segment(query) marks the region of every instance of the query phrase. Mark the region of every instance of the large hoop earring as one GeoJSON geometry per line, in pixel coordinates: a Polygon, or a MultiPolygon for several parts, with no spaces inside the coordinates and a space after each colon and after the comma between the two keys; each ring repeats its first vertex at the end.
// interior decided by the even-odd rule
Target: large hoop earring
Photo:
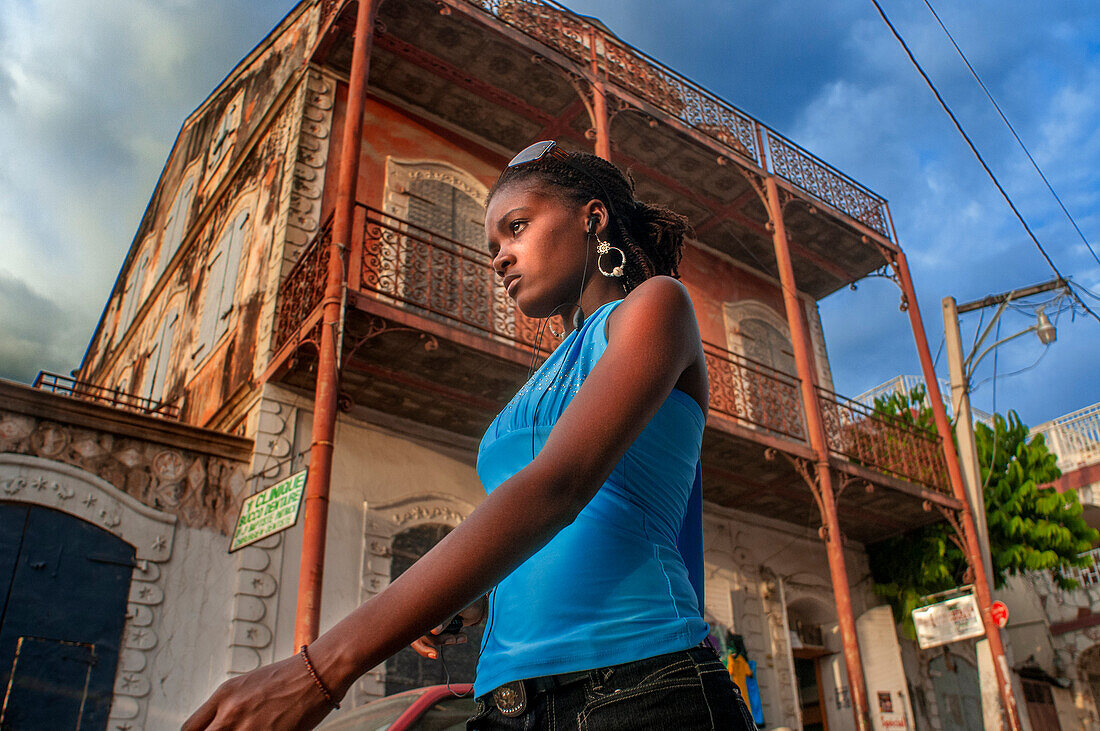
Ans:
{"type": "Polygon", "coordinates": [[[599,271],[605,276],[611,278],[620,278],[624,276],[624,268],[626,261],[625,253],[619,248],[612,245],[596,236],[597,245],[596,250],[598,255],[597,264],[599,271]],[[611,252],[615,250],[620,258],[620,264],[613,267],[609,272],[605,267],[603,260],[603,256],[611,252]]]}

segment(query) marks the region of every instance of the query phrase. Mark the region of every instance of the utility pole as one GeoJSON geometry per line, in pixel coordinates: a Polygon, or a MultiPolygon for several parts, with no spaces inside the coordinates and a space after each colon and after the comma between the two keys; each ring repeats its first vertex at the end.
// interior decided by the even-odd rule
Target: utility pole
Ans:
{"type": "MultiPolygon", "coordinates": [[[[1060,278],[1045,283],[991,296],[958,307],[953,297],[944,297],[942,303],[952,399],[952,412],[955,418],[955,433],[961,470],[972,515],[983,569],[991,591],[995,580],[992,563],[984,499],[984,487],[976,447],[969,394],[971,377],[980,359],[1000,345],[1034,330],[1044,345],[1052,344],[1057,334],[1040,307],[1035,325],[993,343],[978,355],[978,351],[982,346],[1009,302],[1015,299],[1067,287],[1068,283],[1060,278]],[[986,328],[977,338],[972,352],[964,358],[958,317],[959,313],[980,309],[998,304],[998,310],[986,328]]],[[[1004,629],[997,628],[996,633],[1001,645],[1007,644],[1004,629]]],[[[990,644],[995,670],[998,658],[994,646],[990,644]]],[[[982,703],[988,709],[996,706],[996,702],[982,703]]],[[[1014,681],[1009,677],[1013,691],[1019,692],[1014,681]]],[[[1008,676],[1008,667],[1002,667],[1001,673],[1008,676]]],[[[1007,725],[1012,726],[1012,716],[1017,714],[1011,714],[1007,725]]],[[[1021,717],[1016,722],[1027,723],[1021,717]]]]}
{"type": "Polygon", "coordinates": [[[947,353],[950,377],[952,413],[955,419],[955,433],[965,486],[978,534],[978,542],[986,575],[993,581],[993,573],[982,485],[973,427],[972,413],[969,396],[969,384],[966,376],[956,302],[952,296],[946,296],[942,301],[945,330],[945,348],[947,353]]]}

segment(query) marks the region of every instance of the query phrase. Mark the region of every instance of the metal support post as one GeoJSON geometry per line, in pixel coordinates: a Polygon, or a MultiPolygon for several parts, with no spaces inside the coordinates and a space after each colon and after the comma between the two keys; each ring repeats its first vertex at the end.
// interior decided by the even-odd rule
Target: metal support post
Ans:
{"type": "Polygon", "coordinates": [[[829,461],[828,442],[817,392],[817,377],[811,358],[810,337],[797,291],[777,186],[771,176],[764,178],[769,215],[773,228],[773,241],[799,380],[810,445],[814,453],[827,557],[834,594],[857,731],[867,731],[870,727],[869,707],[846,566],[829,461]]]}
{"type": "Polygon", "coordinates": [[[303,531],[295,626],[295,648],[311,642],[318,636],[327,526],[327,521],[339,383],[338,345],[343,316],[346,278],[345,261],[353,220],[359,164],[364,109],[375,20],[380,0],[359,0],[357,11],[345,117],[326,285],[323,301],[323,323],[318,358],[310,452],[303,516],[303,531]]]}
{"type": "Polygon", "coordinates": [[[935,372],[911,277],[905,256],[898,250],[891,261],[897,275],[911,325],[936,425],[941,441],[953,495],[965,506],[961,512],[963,532],[961,538],[965,547],[968,561],[974,574],[974,586],[998,681],[998,686],[1005,715],[1005,722],[1010,731],[1020,731],[1020,720],[1010,681],[1010,674],[999,629],[991,616],[992,598],[989,581],[978,545],[974,517],[969,505],[959,466],[959,461],[935,372]]]}
{"type": "Polygon", "coordinates": [[[601,78],[596,47],[598,37],[594,30],[589,34],[591,61],[593,108],[592,108],[595,126],[595,155],[609,161],[611,160],[611,152],[609,132],[609,124],[605,86],[601,78]]]}

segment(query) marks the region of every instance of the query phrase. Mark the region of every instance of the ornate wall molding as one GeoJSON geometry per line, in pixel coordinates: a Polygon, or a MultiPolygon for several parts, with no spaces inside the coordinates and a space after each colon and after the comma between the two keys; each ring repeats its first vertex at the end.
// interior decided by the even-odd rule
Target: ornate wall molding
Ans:
{"type": "Polygon", "coordinates": [[[326,166],[328,161],[335,94],[337,82],[334,78],[312,69],[308,75],[304,87],[297,133],[297,154],[288,154],[286,159],[288,170],[284,177],[284,188],[280,200],[280,208],[287,212],[282,260],[276,268],[284,276],[296,261],[301,250],[317,232],[320,226],[321,208],[326,166]]]}
{"type": "MultiPolygon", "coordinates": [[[[229,642],[229,672],[231,676],[247,672],[274,660],[274,639],[284,547],[283,534],[279,533],[242,549],[236,555],[236,576],[229,642]]],[[[256,493],[301,469],[292,452],[297,415],[297,408],[278,399],[270,388],[266,388],[256,408],[255,450],[251,467],[249,493],[256,493]]]]}
{"type": "Polygon", "coordinates": [[[0,453],[0,500],[32,504],[60,511],[102,528],[134,547],[136,564],[132,574],[127,609],[114,685],[114,698],[107,727],[113,731],[140,731],[145,725],[153,679],[149,672],[150,661],[158,643],[159,611],[166,597],[161,582],[161,566],[171,559],[177,520],[175,516],[152,509],[100,478],[77,467],[50,459],[11,453],[0,453]]]}

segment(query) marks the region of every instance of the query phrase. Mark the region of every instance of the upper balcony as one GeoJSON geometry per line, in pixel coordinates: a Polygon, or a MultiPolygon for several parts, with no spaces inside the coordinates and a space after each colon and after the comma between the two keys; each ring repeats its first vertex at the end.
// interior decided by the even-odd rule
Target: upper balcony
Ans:
{"type": "MultiPolygon", "coordinates": [[[[519,312],[500,286],[487,253],[362,204],[356,209],[347,268],[347,301],[341,345],[341,407],[347,410],[358,407],[468,438],[472,446],[495,414],[524,382],[531,364],[548,353],[557,342],[545,331],[539,352],[535,350],[538,323],[519,312]]],[[[787,456],[810,459],[798,379],[709,342],[704,345],[710,379],[710,406],[703,452],[706,498],[718,504],[806,526],[817,524],[813,495],[787,456]]],[[[823,389],[818,394],[825,418],[833,469],[839,474],[841,525],[848,536],[867,543],[940,518],[930,503],[959,507],[950,495],[939,438],[823,389]]],[[[304,250],[281,286],[275,326],[275,355],[266,376],[293,387],[312,391],[330,230],[326,225],[304,250]]]]}
{"type": "MultiPolygon", "coordinates": [[[[419,114],[503,163],[518,150],[539,139],[557,138],[565,147],[590,149],[596,132],[591,82],[599,80],[606,89],[612,160],[633,172],[640,198],[660,202],[687,215],[695,227],[698,242],[772,278],[778,277],[767,211],[759,189],[762,176],[775,176],[784,200],[784,218],[799,290],[819,299],[882,267],[882,249],[896,247],[887,201],[763,123],[616,37],[602,24],[548,0],[405,0],[381,4],[372,47],[369,82],[371,95],[419,114]]],[[[349,73],[355,7],[328,0],[323,5],[327,14],[313,60],[339,74],[349,73]]]]}

